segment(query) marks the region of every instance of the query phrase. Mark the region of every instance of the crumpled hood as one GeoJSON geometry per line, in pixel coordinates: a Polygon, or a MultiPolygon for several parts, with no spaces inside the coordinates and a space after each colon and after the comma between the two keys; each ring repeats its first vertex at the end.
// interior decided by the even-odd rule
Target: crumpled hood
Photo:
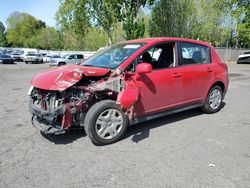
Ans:
{"type": "Polygon", "coordinates": [[[76,83],[80,80],[85,76],[87,77],[90,76],[103,76],[107,74],[110,70],[111,69],[105,68],[87,67],[75,65],[66,65],[56,69],[40,73],[34,76],[31,83],[34,87],[46,90],[57,90],[62,91],[68,88],[76,83]]]}

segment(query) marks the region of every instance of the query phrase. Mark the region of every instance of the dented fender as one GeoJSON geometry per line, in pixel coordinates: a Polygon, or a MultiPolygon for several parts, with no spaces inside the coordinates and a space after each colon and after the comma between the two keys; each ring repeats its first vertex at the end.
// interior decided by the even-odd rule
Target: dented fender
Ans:
{"type": "Polygon", "coordinates": [[[133,82],[126,82],[125,86],[126,86],[118,95],[117,99],[117,103],[121,105],[123,108],[127,109],[129,108],[138,100],[139,92],[138,88],[136,86],[133,82]]]}

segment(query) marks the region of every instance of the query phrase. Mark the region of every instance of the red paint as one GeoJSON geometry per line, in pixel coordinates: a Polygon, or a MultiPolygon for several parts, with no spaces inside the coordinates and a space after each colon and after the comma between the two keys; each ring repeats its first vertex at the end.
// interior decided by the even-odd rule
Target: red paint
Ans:
{"type": "Polygon", "coordinates": [[[139,92],[138,93],[138,88],[132,83],[134,82],[128,82],[125,84],[127,84],[125,89],[121,92],[118,95],[117,99],[117,103],[121,105],[123,108],[127,109],[129,108],[137,101],[139,92]]]}
{"type": "MultiPolygon", "coordinates": [[[[119,67],[119,71],[113,71],[110,77],[120,76],[125,79],[125,86],[120,93],[117,93],[104,88],[102,92],[108,92],[106,96],[113,96],[113,100],[117,97],[117,103],[126,109],[130,109],[133,118],[146,116],[150,114],[198,103],[204,103],[206,99],[208,92],[213,85],[218,82],[222,83],[224,86],[224,95],[227,91],[229,81],[228,78],[228,69],[226,64],[223,64],[214,49],[210,44],[203,42],[189,39],[173,38],[151,38],[149,39],[141,39],[123,42],[126,43],[145,43],[145,45],[122,63],[119,67]],[[147,63],[138,64],[135,72],[129,72],[126,70],[129,65],[136,60],[137,57],[154,46],[165,42],[172,42],[176,43],[181,42],[189,42],[206,46],[211,50],[211,63],[205,64],[191,64],[183,66],[178,65],[179,57],[177,54],[180,53],[179,49],[175,48],[175,59],[178,66],[160,69],[152,69],[152,65],[147,63]]],[[[105,85],[107,80],[111,82],[111,79],[102,79],[101,77],[111,72],[110,69],[79,66],[70,65],[64,67],[38,74],[32,79],[32,85],[35,87],[46,90],[64,90],[72,86],[84,77],[100,77],[99,84],[105,85]]],[[[62,120],[62,128],[68,128],[71,126],[72,116],[69,104],[66,104],[66,111],[62,120]]],[[[78,103],[78,111],[80,112],[83,107],[78,103]]],[[[91,89],[90,94],[94,96],[96,91],[91,89]]],[[[90,107],[86,106],[86,109],[82,110],[85,113],[90,107]]]]}
{"type": "Polygon", "coordinates": [[[84,76],[102,76],[106,74],[110,71],[109,69],[101,68],[89,67],[85,67],[74,65],[68,65],[61,68],[60,68],[40,73],[34,76],[33,80],[32,81],[32,85],[35,87],[46,90],[57,90],[62,91],[68,88],[76,83],[84,76]]]}

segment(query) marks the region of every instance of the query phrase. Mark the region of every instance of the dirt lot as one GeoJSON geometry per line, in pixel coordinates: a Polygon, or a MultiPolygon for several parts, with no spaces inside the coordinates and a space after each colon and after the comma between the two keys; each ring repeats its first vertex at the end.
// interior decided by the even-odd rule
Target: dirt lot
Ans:
{"type": "Polygon", "coordinates": [[[229,187],[250,187],[250,65],[242,65],[230,64],[230,86],[225,101],[225,105],[221,112],[211,115],[204,114],[197,110],[193,110],[147,122],[139,125],[129,127],[128,131],[123,140],[112,145],[101,147],[94,146],[86,136],[84,131],[75,130],[63,135],[44,137],[35,129],[31,126],[27,103],[27,92],[32,76],[38,72],[48,69],[48,64],[35,65],[20,63],[13,65],[0,65],[0,176],[0,187],[95,187],[213,187],[229,187]]]}

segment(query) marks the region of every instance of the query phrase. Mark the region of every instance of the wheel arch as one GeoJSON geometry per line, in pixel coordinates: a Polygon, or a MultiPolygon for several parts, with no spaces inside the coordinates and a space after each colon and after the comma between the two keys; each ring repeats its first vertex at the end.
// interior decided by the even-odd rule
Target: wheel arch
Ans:
{"type": "Polygon", "coordinates": [[[209,90],[215,86],[217,85],[221,87],[223,94],[225,90],[225,84],[221,81],[216,81],[209,89],[209,90]]]}

